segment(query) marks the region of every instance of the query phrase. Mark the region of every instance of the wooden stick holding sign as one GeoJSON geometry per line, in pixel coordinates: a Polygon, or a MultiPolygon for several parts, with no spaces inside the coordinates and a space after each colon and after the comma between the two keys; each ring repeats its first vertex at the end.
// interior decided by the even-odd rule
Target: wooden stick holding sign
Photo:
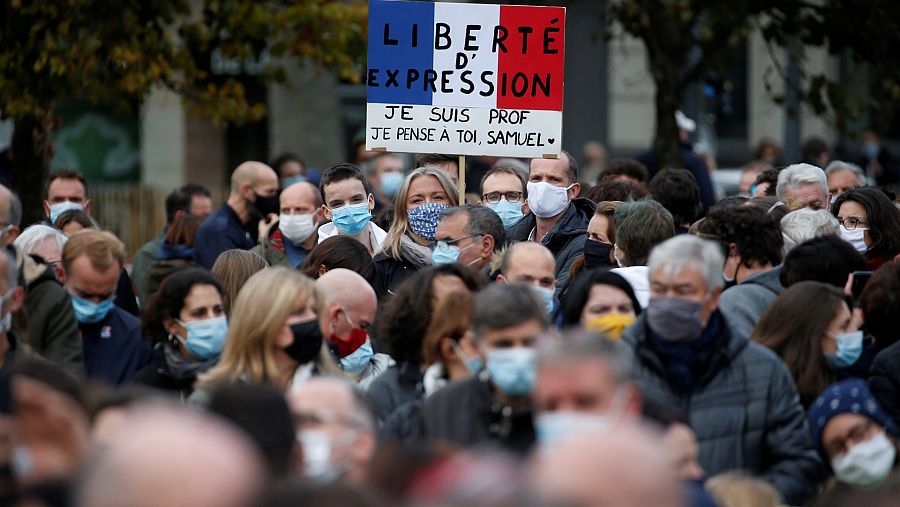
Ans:
{"type": "Polygon", "coordinates": [[[466,159],[465,155],[459,155],[458,163],[459,167],[458,189],[459,201],[459,205],[461,206],[466,204],[466,159]]]}

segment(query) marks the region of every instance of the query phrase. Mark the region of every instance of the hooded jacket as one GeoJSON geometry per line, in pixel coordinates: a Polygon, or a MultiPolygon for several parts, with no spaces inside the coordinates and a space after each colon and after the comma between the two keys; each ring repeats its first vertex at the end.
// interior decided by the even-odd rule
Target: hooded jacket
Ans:
{"type": "MultiPolygon", "coordinates": [[[[594,213],[596,207],[594,203],[587,199],[577,198],[572,200],[560,219],[550,232],[540,242],[549,249],[556,259],[555,272],[557,292],[561,290],[568,281],[570,268],[574,260],[583,254],[584,244],[587,238],[587,226],[594,213]]],[[[529,237],[536,226],[536,215],[530,213],[506,230],[510,243],[528,241],[529,237]]]]}
{"type": "Polygon", "coordinates": [[[764,312],[769,306],[785,289],[780,281],[781,265],[771,269],[757,273],[749,277],[739,284],[722,292],[718,307],[726,317],[731,325],[744,335],[749,336],[764,312]]]}
{"type": "Polygon", "coordinates": [[[623,340],[635,353],[635,377],[645,397],[661,404],[675,406],[683,410],[697,436],[700,463],[709,476],[736,469],[746,470],[767,480],[776,488],[786,505],[803,505],[812,498],[824,476],[824,469],[811,439],[805,415],[788,369],[773,352],[749,340],[724,321],[708,362],[702,370],[696,372],[696,382],[688,393],[680,393],[670,378],[666,364],[649,339],[645,314],[641,314],[634,326],[624,331],[623,340]]]}

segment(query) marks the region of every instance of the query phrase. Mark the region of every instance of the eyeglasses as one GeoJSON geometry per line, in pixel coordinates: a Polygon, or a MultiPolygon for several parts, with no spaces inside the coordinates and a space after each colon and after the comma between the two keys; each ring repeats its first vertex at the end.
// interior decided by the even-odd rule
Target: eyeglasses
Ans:
{"type": "Polygon", "coordinates": [[[495,204],[500,202],[501,198],[505,198],[509,203],[518,203],[523,202],[524,195],[523,192],[511,191],[506,192],[491,192],[483,195],[483,200],[490,204],[495,204]]]}
{"type": "Polygon", "coordinates": [[[859,218],[850,216],[842,219],[838,218],[839,223],[847,230],[854,230],[860,225],[866,226],[869,225],[859,218]]]}
{"type": "Polygon", "coordinates": [[[442,244],[448,246],[452,246],[461,241],[470,238],[483,236],[483,234],[475,234],[451,240],[437,240],[437,246],[442,244]]]}

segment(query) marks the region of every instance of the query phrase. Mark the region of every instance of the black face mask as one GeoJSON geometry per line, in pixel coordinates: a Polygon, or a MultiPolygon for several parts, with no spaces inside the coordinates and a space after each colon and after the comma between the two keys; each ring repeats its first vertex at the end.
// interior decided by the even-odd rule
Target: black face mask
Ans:
{"type": "Polygon", "coordinates": [[[268,217],[269,214],[278,214],[280,210],[278,194],[270,196],[264,196],[254,193],[256,199],[253,204],[253,205],[263,218],[268,217]]]}
{"type": "Polygon", "coordinates": [[[608,258],[613,245],[602,243],[598,241],[586,240],[584,247],[585,269],[589,270],[595,268],[614,267],[608,258]]]}
{"type": "Polygon", "coordinates": [[[317,319],[290,325],[290,329],[293,336],[293,340],[292,344],[284,348],[285,353],[300,364],[304,364],[316,358],[322,346],[323,338],[317,319]]]}

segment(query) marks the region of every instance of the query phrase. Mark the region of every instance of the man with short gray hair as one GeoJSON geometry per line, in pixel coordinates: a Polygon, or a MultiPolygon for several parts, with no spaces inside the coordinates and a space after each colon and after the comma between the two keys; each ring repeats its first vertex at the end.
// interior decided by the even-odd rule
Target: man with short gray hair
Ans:
{"type": "Polygon", "coordinates": [[[831,202],[840,194],[854,188],[862,187],[866,185],[866,180],[864,172],[858,165],[842,161],[835,160],[828,164],[825,171],[831,202]]]}
{"type": "Polygon", "coordinates": [[[424,439],[442,441],[458,446],[469,447],[486,444],[495,445],[516,453],[525,454],[534,442],[534,429],[532,419],[531,396],[536,374],[537,346],[540,337],[548,330],[549,322],[543,303],[529,286],[519,284],[492,284],[482,291],[477,297],[471,325],[479,348],[486,359],[486,367],[479,374],[464,380],[453,382],[428,397],[423,404],[419,433],[424,439]]]}
{"type": "Polygon", "coordinates": [[[787,167],[779,172],[777,181],[776,192],[778,200],[782,202],[791,210],[803,208],[820,209],[829,209],[827,178],[823,170],[810,164],[798,163],[787,167]]]}
{"type": "Polygon", "coordinates": [[[506,239],[505,231],[500,217],[489,208],[470,205],[447,208],[442,214],[435,233],[436,245],[432,255],[432,263],[436,265],[457,262],[479,271],[489,272],[494,254],[505,247],[506,239]]]}
{"type": "Polygon", "coordinates": [[[720,245],[692,236],[681,235],[658,245],[652,252],[648,263],[651,292],[650,304],[633,326],[625,331],[623,341],[635,352],[635,376],[645,397],[658,403],[685,408],[691,426],[697,434],[700,463],[710,476],[729,470],[741,469],[762,477],[774,485],[787,505],[803,505],[811,498],[823,476],[824,470],[810,438],[806,420],[791,375],[783,362],[774,354],[736,331],[717,308],[723,285],[722,268],[725,260],[720,245]]]}
{"type": "Polygon", "coordinates": [[[535,423],[538,442],[542,445],[548,445],[590,429],[604,429],[625,420],[634,420],[640,416],[642,401],[638,388],[633,382],[633,356],[627,346],[611,340],[603,335],[582,330],[573,330],[565,333],[557,339],[544,341],[538,349],[537,378],[534,391],[535,423]]]}

